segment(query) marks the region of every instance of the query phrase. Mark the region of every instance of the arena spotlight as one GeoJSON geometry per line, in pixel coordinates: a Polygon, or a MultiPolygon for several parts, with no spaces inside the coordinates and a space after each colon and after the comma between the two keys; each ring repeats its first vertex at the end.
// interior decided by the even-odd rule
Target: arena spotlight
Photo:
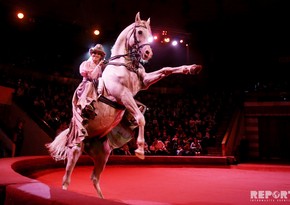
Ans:
{"type": "Polygon", "coordinates": [[[165,37],[167,38],[164,38],[164,42],[169,43],[170,42],[170,38],[169,37],[165,37]]]}
{"type": "Polygon", "coordinates": [[[163,36],[165,36],[169,33],[165,30],[163,30],[162,33],[163,36]]]}
{"type": "Polygon", "coordinates": [[[17,15],[17,16],[19,19],[23,19],[24,18],[24,14],[22,12],[18,12],[17,15]]]}
{"type": "Polygon", "coordinates": [[[175,46],[179,43],[175,40],[173,42],[172,40],[172,45],[175,46]]]}
{"type": "Polygon", "coordinates": [[[100,36],[100,32],[97,28],[95,31],[94,29],[94,35],[98,36],[99,34],[100,36]]]}

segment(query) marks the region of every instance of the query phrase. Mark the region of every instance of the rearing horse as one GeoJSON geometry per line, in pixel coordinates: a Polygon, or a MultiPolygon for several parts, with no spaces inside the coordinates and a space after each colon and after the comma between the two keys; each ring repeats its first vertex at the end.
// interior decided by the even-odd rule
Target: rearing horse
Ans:
{"type": "Polygon", "coordinates": [[[144,160],[144,134],[145,120],[144,115],[145,106],[135,100],[134,97],[140,90],[145,90],[151,85],[171,74],[195,74],[199,73],[201,69],[201,65],[185,65],[177,67],[165,67],[159,70],[147,74],[141,62],[150,60],[153,55],[148,39],[153,37],[150,26],[150,18],[146,21],[140,19],[140,15],[138,11],[135,18],[135,22],[125,28],[118,37],[111,51],[111,56],[102,75],[102,79],[104,83],[104,88],[103,95],[99,96],[96,91],[96,87],[93,82],[90,84],[91,88],[90,98],[94,99],[92,103],[94,110],[93,114],[86,124],[82,123],[83,119],[81,113],[76,103],[77,98],[75,93],[72,101],[73,109],[73,116],[69,128],[60,133],[53,142],[46,145],[50,153],[54,159],[59,160],[67,159],[66,170],[63,180],[63,189],[67,189],[70,183],[72,172],[83,150],[93,159],[94,166],[91,179],[99,197],[104,198],[99,184],[100,176],[105,167],[112,150],[120,147],[132,139],[133,135],[130,131],[138,126],[137,149],[134,151],[137,157],[144,160]],[[128,123],[128,118],[134,118],[134,123],[128,123]]]}

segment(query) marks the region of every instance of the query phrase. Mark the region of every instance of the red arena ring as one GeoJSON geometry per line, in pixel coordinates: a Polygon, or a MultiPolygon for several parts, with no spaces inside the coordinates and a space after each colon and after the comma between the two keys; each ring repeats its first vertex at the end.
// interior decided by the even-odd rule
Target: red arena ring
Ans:
{"type": "Polygon", "coordinates": [[[290,165],[244,164],[233,165],[230,158],[224,157],[180,157],[148,156],[142,161],[133,156],[111,156],[107,166],[101,176],[101,186],[106,199],[99,199],[90,180],[90,174],[92,170],[92,161],[85,155],[80,158],[72,176],[71,183],[67,191],[61,189],[61,182],[65,166],[64,161],[56,162],[49,156],[5,158],[0,159],[1,168],[0,183],[0,190],[1,204],[80,204],[80,203],[105,205],[109,204],[154,205],[180,205],[199,204],[204,205],[221,204],[275,204],[274,201],[280,204],[286,204],[290,202],[290,187],[288,181],[290,177],[290,165]]]}

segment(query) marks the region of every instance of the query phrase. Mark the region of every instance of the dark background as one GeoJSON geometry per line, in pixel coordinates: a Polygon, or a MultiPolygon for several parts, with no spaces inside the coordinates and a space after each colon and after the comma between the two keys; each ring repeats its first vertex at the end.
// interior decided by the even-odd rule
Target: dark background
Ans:
{"type": "Polygon", "coordinates": [[[290,14],[288,1],[272,0],[151,0],[144,1],[120,0],[31,0],[22,1],[17,0],[0,0],[0,10],[1,37],[0,39],[0,64],[13,64],[20,67],[26,67],[45,71],[57,71],[67,73],[73,73],[77,71],[80,63],[90,47],[97,43],[104,44],[108,51],[121,31],[134,21],[136,13],[140,10],[141,18],[145,20],[150,18],[153,33],[163,30],[168,30],[170,34],[185,37],[189,47],[187,52],[185,47],[175,50],[165,45],[153,45],[154,56],[149,65],[153,70],[168,65],[172,66],[190,63],[202,64],[204,68],[203,72],[204,78],[219,83],[239,83],[246,80],[267,79],[286,79],[290,60],[290,49],[289,26],[290,14]],[[16,18],[16,13],[19,9],[25,13],[25,18],[21,21],[16,18]],[[92,35],[93,27],[98,27],[101,31],[101,35],[97,37],[92,35]]]}

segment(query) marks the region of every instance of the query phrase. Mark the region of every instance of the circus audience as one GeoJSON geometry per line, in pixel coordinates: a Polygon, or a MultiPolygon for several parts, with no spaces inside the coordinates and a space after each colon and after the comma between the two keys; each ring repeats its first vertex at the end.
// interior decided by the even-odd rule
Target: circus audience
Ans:
{"type": "Polygon", "coordinates": [[[195,155],[200,155],[202,152],[202,147],[199,140],[196,138],[194,138],[190,145],[190,149],[194,154],[195,155]]]}
{"type": "Polygon", "coordinates": [[[151,155],[151,150],[150,152],[148,144],[146,141],[144,144],[144,151],[145,155],[151,155]]]}
{"type": "Polygon", "coordinates": [[[153,153],[157,155],[165,155],[169,154],[168,150],[167,150],[165,145],[162,140],[155,138],[149,149],[151,153],[153,153]]]}
{"type": "MultiPolygon", "coordinates": [[[[148,103],[148,110],[145,114],[145,118],[147,122],[146,127],[145,139],[148,144],[148,149],[147,154],[164,155],[176,155],[176,151],[180,145],[183,149],[182,155],[193,155],[196,153],[190,152],[190,142],[194,138],[198,138],[201,142],[203,139],[210,140],[211,136],[210,132],[215,124],[215,112],[211,113],[208,112],[209,104],[203,103],[199,104],[198,100],[188,95],[186,99],[181,96],[172,95],[168,94],[157,98],[157,94],[151,93],[145,99],[149,100],[148,102],[143,102],[144,104],[148,103]],[[189,101],[195,102],[191,105],[189,101]],[[151,96],[154,100],[150,100],[151,96]],[[164,100],[165,104],[162,103],[164,100]]],[[[40,89],[34,91],[35,95],[29,96],[33,104],[34,109],[41,119],[42,119],[55,131],[55,135],[68,127],[71,116],[70,117],[71,109],[70,104],[73,89],[65,88],[64,85],[56,87],[54,82],[54,86],[48,84],[40,89]],[[70,90],[72,92],[63,92],[66,91],[70,90]]],[[[126,150],[124,148],[120,148],[119,154],[128,154],[131,152],[126,150]]],[[[208,143],[204,141],[203,145],[207,147],[208,143]]],[[[128,143],[128,146],[133,146],[133,143],[128,143]]],[[[138,98],[142,99],[144,95],[138,98]]],[[[35,88],[40,86],[34,86],[35,88]]]]}
{"type": "MultiPolygon", "coordinates": [[[[146,143],[145,150],[145,155],[160,155],[183,156],[205,155],[210,154],[207,147],[216,146],[217,133],[223,109],[234,101],[231,97],[231,93],[214,89],[210,90],[191,89],[181,93],[172,92],[161,93],[150,91],[150,89],[137,95],[136,99],[147,106],[145,114],[146,123],[145,128],[145,139],[146,143]]],[[[69,127],[71,116],[71,102],[74,91],[79,84],[78,80],[67,81],[61,80],[42,79],[38,80],[34,78],[14,76],[10,77],[4,73],[5,79],[9,86],[14,85],[15,88],[14,99],[24,109],[35,117],[33,119],[42,122],[53,131],[52,138],[65,129],[69,127]]],[[[122,147],[113,151],[114,154],[130,155],[136,148],[136,139],[134,138],[122,147]]],[[[254,87],[253,92],[275,90],[276,88],[274,84],[258,83],[254,87]]],[[[168,83],[164,82],[158,85],[177,85],[172,82],[168,83]]],[[[283,100],[288,100],[287,96],[283,95],[283,100]]],[[[288,91],[289,85],[284,85],[288,91]]]]}
{"type": "Polygon", "coordinates": [[[176,155],[178,156],[182,156],[184,151],[182,146],[180,145],[179,144],[176,150],[176,155]]]}
{"type": "Polygon", "coordinates": [[[123,151],[119,153],[121,154],[126,155],[131,155],[131,154],[128,143],[124,145],[120,148],[120,151],[123,151]]]}
{"type": "MultiPolygon", "coordinates": [[[[145,140],[147,143],[146,155],[179,155],[188,156],[208,154],[207,147],[211,146],[215,146],[216,134],[220,113],[223,105],[225,104],[223,100],[227,97],[224,93],[212,92],[200,92],[190,91],[182,93],[157,93],[148,91],[137,94],[136,99],[147,106],[145,114],[146,123],[145,128],[145,140]],[[199,143],[193,146],[194,141],[199,143]]],[[[39,81],[34,80],[30,81],[25,80],[21,80],[17,83],[17,87],[14,99],[24,105],[27,105],[26,109],[30,111],[52,129],[55,136],[69,126],[71,117],[71,101],[74,90],[78,86],[78,82],[65,82],[49,80],[45,81],[43,79],[39,81]]],[[[136,142],[135,137],[122,148],[114,150],[113,154],[129,154],[134,153],[136,142]]]]}

